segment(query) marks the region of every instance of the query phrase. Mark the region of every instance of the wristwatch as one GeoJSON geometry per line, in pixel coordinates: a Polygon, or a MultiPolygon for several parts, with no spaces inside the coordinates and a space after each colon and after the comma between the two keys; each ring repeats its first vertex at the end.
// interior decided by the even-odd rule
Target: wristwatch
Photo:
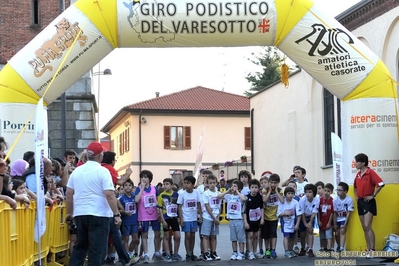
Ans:
{"type": "Polygon", "coordinates": [[[114,217],[121,217],[121,214],[119,212],[118,214],[114,214],[114,217]]]}

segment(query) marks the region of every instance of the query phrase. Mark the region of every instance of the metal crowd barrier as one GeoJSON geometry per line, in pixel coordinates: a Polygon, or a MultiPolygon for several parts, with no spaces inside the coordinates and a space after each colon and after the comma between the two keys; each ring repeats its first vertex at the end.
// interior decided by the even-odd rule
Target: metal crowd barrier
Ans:
{"type": "MultiPolygon", "coordinates": [[[[34,229],[36,214],[36,202],[32,202],[27,210],[22,203],[18,203],[17,207],[14,211],[5,201],[0,201],[0,251],[1,265],[14,266],[30,266],[35,264],[39,259],[38,245],[34,240],[34,229]]],[[[42,258],[42,265],[57,266],[65,265],[68,263],[69,235],[68,225],[65,223],[66,209],[65,203],[55,203],[52,208],[46,207],[46,230],[41,239],[40,257],[42,258]]]]}

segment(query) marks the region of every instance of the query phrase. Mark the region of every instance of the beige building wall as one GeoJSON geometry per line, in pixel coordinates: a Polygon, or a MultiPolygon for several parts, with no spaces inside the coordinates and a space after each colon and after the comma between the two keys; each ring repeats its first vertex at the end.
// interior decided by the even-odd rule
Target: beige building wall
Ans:
{"type": "MultiPolygon", "coordinates": [[[[305,70],[290,77],[290,85],[287,90],[281,84],[277,84],[252,97],[250,101],[251,109],[254,108],[254,138],[253,142],[254,148],[255,172],[260,173],[265,170],[270,170],[279,174],[283,181],[291,174],[293,165],[299,165],[307,169],[307,177],[312,183],[321,180],[328,183],[333,181],[332,167],[324,164],[324,118],[323,87],[305,72],[305,70]]],[[[351,32],[357,37],[382,59],[387,66],[395,80],[399,80],[398,62],[399,58],[399,6],[398,7],[351,32]]]]}
{"type": "Polygon", "coordinates": [[[249,115],[240,117],[234,116],[199,115],[193,116],[170,114],[172,115],[152,114],[148,114],[142,113],[147,123],[139,123],[140,115],[125,115],[110,132],[111,140],[114,144],[114,150],[117,155],[117,161],[115,168],[122,174],[125,168],[133,163],[133,173],[131,177],[136,185],[139,181],[140,166],[139,135],[140,125],[141,127],[141,138],[142,170],[146,169],[151,171],[154,175],[153,185],[161,181],[165,178],[170,176],[170,170],[186,170],[193,171],[197,154],[200,136],[205,127],[202,145],[204,149],[204,153],[202,161],[203,167],[210,167],[216,163],[223,165],[225,161],[232,160],[238,160],[243,155],[251,156],[250,150],[245,150],[244,141],[244,127],[250,127],[250,119],[249,115]],[[176,150],[164,149],[164,126],[191,126],[191,149],[183,150],[176,150]],[[130,129],[130,150],[122,155],[119,152],[118,136],[126,129],[126,124],[130,129]]]}
{"type": "Polygon", "coordinates": [[[309,181],[314,182],[318,180],[327,180],[332,171],[329,169],[325,170],[324,157],[324,144],[323,115],[323,91],[321,85],[315,82],[305,71],[300,71],[289,78],[290,85],[287,90],[282,84],[277,84],[251,98],[250,100],[251,106],[254,110],[254,137],[253,142],[254,148],[255,172],[259,174],[266,170],[279,174],[282,181],[288,178],[292,173],[293,166],[298,165],[304,167],[307,171],[307,177],[309,181]]]}

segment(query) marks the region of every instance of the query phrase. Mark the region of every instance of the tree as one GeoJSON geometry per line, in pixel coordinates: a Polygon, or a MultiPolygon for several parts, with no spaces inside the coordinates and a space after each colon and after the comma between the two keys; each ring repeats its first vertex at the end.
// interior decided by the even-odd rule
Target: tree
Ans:
{"type": "MultiPolygon", "coordinates": [[[[280,72],[281,74],[280,66],[284,61],[285,55],[279,50],[275,47],[266,47],[264,52],[261,56],[257,56],[255,60],[249,59],[253,63],[259,66],[262,66],[263,72],[250,73],[246,76],[247,81],[251,83],[251,88],[243,93],[247,96],[250,96],[257,92],[274,83],[280,79],[280,72]]],[[[251,54],[255,57],[254,53],[251,54]]]]}

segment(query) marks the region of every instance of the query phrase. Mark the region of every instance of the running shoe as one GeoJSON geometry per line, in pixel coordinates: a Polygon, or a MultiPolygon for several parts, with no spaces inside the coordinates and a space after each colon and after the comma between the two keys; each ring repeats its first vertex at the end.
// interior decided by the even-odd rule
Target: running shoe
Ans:
{"type": "Polygon", "coordinates": [[[215,260],[221,260],[221,259],[216,252],[213,252],[211,255],[212,259],[215,260]]]}
{"type": "Polygon", "coordinates": [[[182,262],[185,260],[178,254],[174,254],[172,257],[172,261],[175,262],[182,262]]]}
{"type": "Polygon", "coordinates": [[[245,259],[245,255],[242,253],[238,253],[237,257],[237,261],[238,259],[240,261],[245,259]]]}
{"type": "Polygon", "coordinates": [[[284,256],[287,258],[291,259],[292,257],[291,253],[289,253],[291,252],[287,250],[287,252],[286,250],[284,256]]]}
{"type": "Polygon", "coordinates": [[[250,252],[248,258],[250,260],[255,260],[256,258],[253,252],[250,252]]]}
{"type": "Polygon", "coordinates": [[[266,258],[271,258],[271,251],[270,250],[266,250],[265,255],[266,258]]]}
{"type": "Polygon", "coordinates": [[[165,262],[168,263],[172,263],[172,259],[171,255],[167,255],[165,259],[165,262]]]}
{"type": "Polygon", "coordinates": [[[237,260],[237,258],[238,254],[235,252],[233,252],[231,258],[230,256],[230,260],[237,260]]]}
{"type": "Polygon", "coordinates": [[[272,259],[276,259],[277,257],[276,251],[274,250],[272,250],[271,253],[271,257],[272,259]]]}
{"type": "Polygon", "coordinates": [[[154,254],[152,258],[153,261],[160,262],[164,261],[164,259],[161,254],[158,254],[158,255],[154,253],[154,254]]]}

